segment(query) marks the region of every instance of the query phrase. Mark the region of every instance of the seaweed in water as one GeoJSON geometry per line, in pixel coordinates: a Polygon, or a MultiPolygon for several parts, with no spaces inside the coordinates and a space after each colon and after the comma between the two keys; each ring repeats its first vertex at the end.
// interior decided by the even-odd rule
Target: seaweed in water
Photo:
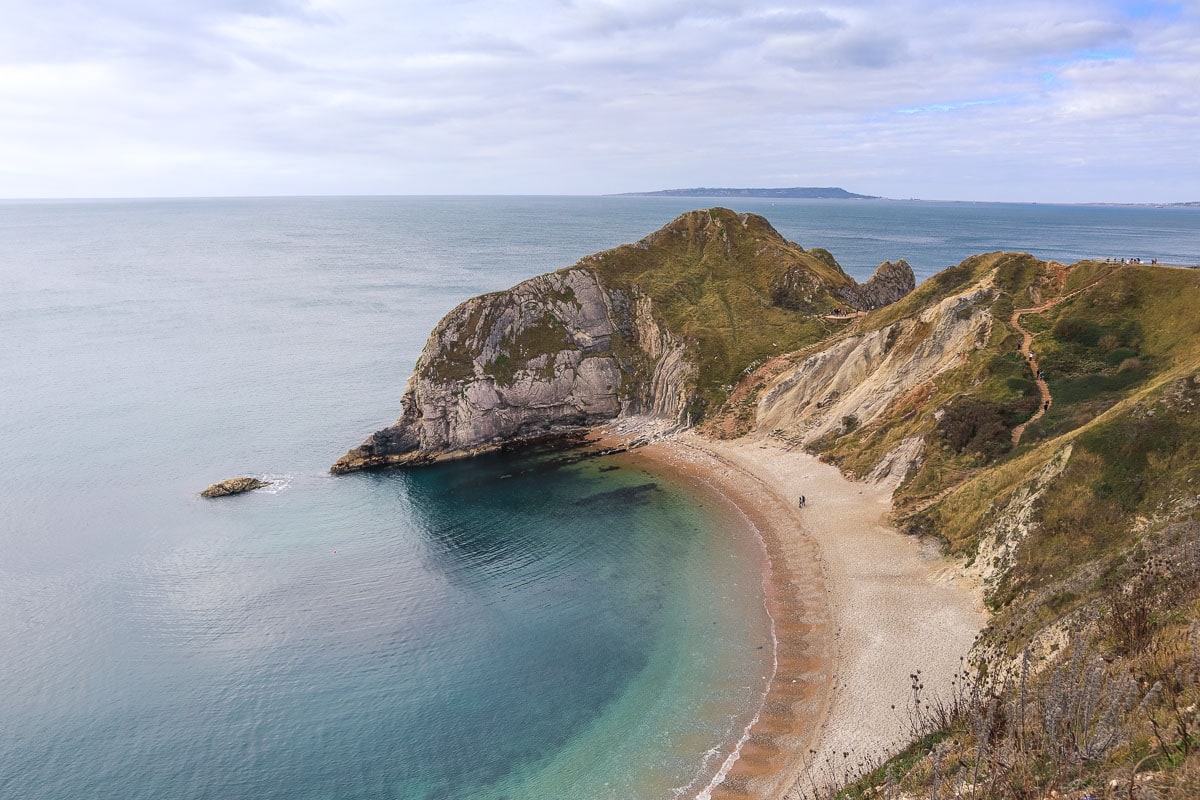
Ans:
{"type": "Polygon", "coordinates": [[[658,485],[652,481],[639,485],[626,487],[594,494],[576,501],[574,504],[583,506],[614,502],[626,503],[637,502],[646,499],[649,493],[658,491],[658,485]]]}

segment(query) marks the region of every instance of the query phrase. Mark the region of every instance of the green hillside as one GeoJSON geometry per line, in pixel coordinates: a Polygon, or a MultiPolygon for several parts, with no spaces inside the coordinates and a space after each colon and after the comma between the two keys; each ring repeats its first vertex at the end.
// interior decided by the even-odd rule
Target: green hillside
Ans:
{"type": "Polygon", "coordinates": [[[917,316],[950,293],[983,283],[992,320],[989,339],[923,390],[897,401],[881,421],[819,441],[814,449],[852,473],[864,474],[902,438],[924,437],[923,459],[894,494],[897,521],[911,534],[934,537],[983,577],[992,620],[952,697],[910,707],[914,744],[897,759],[847,770],[843,789],[810,792],[813,796],[905,797],[1042,798],[1200,798],[1200,508],[1200,271],[1083,262],[1066,267],[1017,253],[977,256],[931,279],[902,301],[861,321],[850,337],[917,316]],[[1051,406],[1013,445],[1013,430],[1042,406],[1022,345],[1022,333],[1012,323],[1014,309],[1044,308],[1021,316],[1052,397],[1051,406]]]}
{"type": "Polygon", "coordinates": [[[596,270],[607,286],[636,288],[653,299],[655,311],[667,328],[686,342],[691,360],[698,366],[699,411],[719,405],[745,370],[772,356],[804,347],[827,336],[830,330],[819,316],[847,303],[835,295],[836,289],[855,284],[825,250],[806,250],[784,239],[763,217],[715,208],[684,214],[668,226],[635,244],[626,245],[585,258],[579,265],[596,270]],[[771,296],[776,283],[785,272],[800,266],[812,277],[814,314],[801,314],[775,304],[771,296]]]}

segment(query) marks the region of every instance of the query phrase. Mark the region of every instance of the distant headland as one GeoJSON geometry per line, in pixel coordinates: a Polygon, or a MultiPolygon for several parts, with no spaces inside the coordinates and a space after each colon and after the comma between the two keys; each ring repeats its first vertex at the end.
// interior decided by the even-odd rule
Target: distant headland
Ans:
{"type": "Polygon", "coordinates": [[[788,188],[700,188],[670,189],[648,192],[636,192],[622,193],[613,196],[633,196],[698,197],[730,197],[775,198],[832,199],[880,199],[879,197],[848,192],[840,187],[792,187],[788,188]]]}

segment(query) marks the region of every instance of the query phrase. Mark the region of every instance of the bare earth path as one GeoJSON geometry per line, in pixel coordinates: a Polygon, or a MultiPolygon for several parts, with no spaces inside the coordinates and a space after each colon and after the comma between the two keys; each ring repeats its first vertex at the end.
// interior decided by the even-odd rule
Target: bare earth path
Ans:
{"type": "Polygon", "coordinates": [[[1012,443],[1014,447],[1018,445],[1024,432],[1029,425],[1042,417],[1053,399],[1046,381],[1040,377],[1039,363],[1032,349],[1033,334],[1020,325],[1020,317],[1025,314],[1043,312],[1055,306],[1071,295],[1067,295],[1036,307],[1014,310],[1009,323],[1022,334],[1022,342],[1019,349],[1023,357],[1027,357],[1038,388],[1040,397],[1038,406],[1033,416],[1012,430],[1012,443]]]}
{"type": "Polygon", "coordinates": [[[1014,447],[1018,445],[1023,434],[1030,424],[1040,419],[1053,401],[1047,382],[1040,377],[1040,369],[1036,354],[1032,348],[1033,334],[1023,327],[1020,322],[1020,317],[1026,314],[1042,313],[1079,294],[1120,271],[1122,266],[1114,270],[1103,274],[1087,284],[1071,292],[1034,307],[1014,310],[1010,320],[1011,325],[1022,334],[1022,342],[1019,349],[1023,357],[1027,357],[1040,395],[1039,404],[1033,416],[1016,427],[1012,433],[1012,443],[1014,447]]]}

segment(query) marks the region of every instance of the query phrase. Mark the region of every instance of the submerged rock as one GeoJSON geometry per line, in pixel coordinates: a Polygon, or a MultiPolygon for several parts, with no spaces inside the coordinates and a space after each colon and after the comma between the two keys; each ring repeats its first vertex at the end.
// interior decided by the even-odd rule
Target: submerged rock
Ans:
{"type": "Polygon", "coordinates": [[[270,483],[251,477],[236,477],[211,485],[200,494],[204,498],[213,498],[242,493],[264,487],[270,483]]]}

